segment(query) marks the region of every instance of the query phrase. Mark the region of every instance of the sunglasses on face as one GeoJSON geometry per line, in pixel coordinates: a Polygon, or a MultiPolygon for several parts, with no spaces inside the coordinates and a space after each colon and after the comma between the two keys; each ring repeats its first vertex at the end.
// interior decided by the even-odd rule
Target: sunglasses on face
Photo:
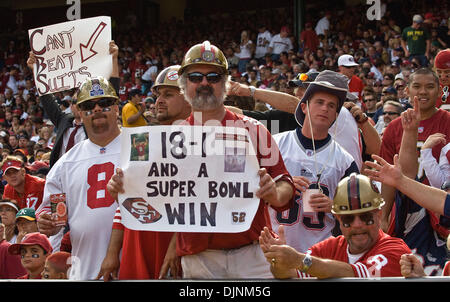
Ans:
{"type": "Polygon", "coordinates": [[[341,218],[343,226],[347,228],[354,222],[355,216],[359,216],[359,219],[365,223],[366,225],[370,225],[374,224],[374,217],[373,213],[369,212],[368,213],[364,213],[357,215],[347,214],[349,215],[342,215],[341,218]]]}
{"type": "Polygon", "coordinates": [[[383,115],[387,115],[391,116],[395,115],[399,115],[399,113],[395,112],[385,111],[387,112],[383,112],[383,115]]]}
{"type": "Polygon", "coordinates": [[[188,74],[188,79],[193,83],[198,83],[202,82],[204,76],[205,77],[206,77],[207,82],[211,84],[213,84],[217,83],[222,79],[222,75],[218,73],[212,72],[205,74],[198,72],[193,72],[188,74]]]}
{"type": "Polygon", "coordinates": [[[376,100],[373,98],[369,98],[371,99],[366,99],[362,101],[365,103],[371,101],[372,101],[376,100]]]}
{"type": "Polygon", "coordinates": [[[95,100],[91,100],[83,102],[78,105],[81,110],[84,111],[90,111],[94,109],[97,104],[102,108],[102,109],[107,108],[115,104],[116,102],[116,100],[111,98],[102,98],[102,99],[94,101],[95,100]]]}

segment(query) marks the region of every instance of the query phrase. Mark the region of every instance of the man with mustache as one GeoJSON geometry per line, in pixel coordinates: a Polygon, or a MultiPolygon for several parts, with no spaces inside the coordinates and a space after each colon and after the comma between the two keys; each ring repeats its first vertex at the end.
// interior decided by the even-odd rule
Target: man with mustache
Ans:
{"type": "MultiPolygon", "coordinates": [[[[106,281],[113,279],[129,280],[166,278],[170,269],[170,277],[179,277],[179,262],[176,254],[174,233],[168,232],[137,231],[126,228],[121,221],[120,208],[118,208],[115,217],[109,247],[97,278],[102,278],[106,281]]],[[[178,121],[183,121],[191,114],[191,106],[181,93],[177,82],[180,65],[174,65],[166,68],[159,73],[152,88],[154,94],[158,96],[156,102],[156,117],[161,125],[170,125],[178,121]]],[[[121,169],[117,167],[118,173],[112,177],[108,190],[112,196],[117,196],[118,192],[123,192],[122,179],[123,173],[121,169]]]]}
{"type": "Polygon", "coordinates": [[[77,104],[88,138],[76,145],[61,157],[52,168],[47,176],[43,203],[36,212],[39,213],[38,222],[40,232],[49,236],[52,242],[59,242],[63,233],[63,227],[56,224],[50,215],[50,199],[53,194],[65,193],[72,248],[72,254],[80,261],[74,264],[69,279],[82,280],[95,279],[107,249],[111,232],[114,215],[118,205],[107,191],[106,186],[120,160],[120,129],[117,122],[119,114],[118,102],[119,98],[110,82],[102,77],[86,79],[79,88],[77,104]]]}
{"type": "Polygon", "coordinates": [[[281,228],[279,238],[274,238],[266,227],[260,235],[260,245],[275,277],[279,279],[316,277],[320,279],[327,278],[355,277],[362,278],[397,277],[402,276],[399,262],[402,254],[412,252],[401,239],[390,237],[381,230],[381,212],[384,202],[376,186],[364,175],[353,173],[340,181],[333,202],[332,212],[340,223],[340,228],[343,235],[336,237],[330,237],[314,245],[305,253],[298,252],[286,243],[283,228],[281,228]]]}
{"type": "MultiPolygon", "coordinates": [[[[222,51],[207,40],[190,48],[186,53],[178,73],[179,77],[178,84],[186,100],[191,104],[193,112],[187,119],[188,125],[220,125],[224,126],[235,125],[248,128],[261,168],[258,173],[260,180],[260,188],[254,193],[260,200],[257,212],[249,230],[239,233],[177,233],[176,250],[178,255],[181,259],[183,278],[191,279],[260,278],[272,278],[270,270],[257,243],[258,236],[264,226],[268,225],[266,218],[266,202],[279,210],[287,210],[293,201],[294,186],[291,177],[285,167],[279,151],[271,135],[263,125],[252,119],[247,119],[224,108],[224,101],[228,84],[228,63],[222,51]],[[264,146],[265,153],[261,151],[264,146]]],[[[120,192],[120,178],[115,174],[108,184],[108,188],[112,194],[120,192]]]]}

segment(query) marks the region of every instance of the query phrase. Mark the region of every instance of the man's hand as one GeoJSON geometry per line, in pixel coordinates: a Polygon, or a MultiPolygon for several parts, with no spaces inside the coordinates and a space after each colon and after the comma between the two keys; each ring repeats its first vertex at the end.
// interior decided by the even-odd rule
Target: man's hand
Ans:
{"type": "Polygon", "coordinates": [[[100,271],[98,274],[96,279],[98,280],[102,277],[105,282],[107,282],[111,280],[117,280],[118,278],[118,273],[120,265],[120,260],[118,256],[117,255],[107,254],[103,261],[101,265],[100,271]]]}
{"type": "Polygon", "coordinates": [[[299,195],[307,190],[305,189],[308,189],[311,183],[310,182],[308,178],[301,176],[292,176],[293,180],[296,190],[296,195],[299,196],[301,196],[299,195]]]}
{"type": "Polygon", "coordinates": [[[114,58],[118,58],[119,50],[118,46],[115,44],[114,40],[111,40],[109,43],[109,52],[113,57],[114,58]]]}
{"type": "Polygon", "coordinates": [[[169,277],[171,278],[178,279],[181,272],[181,258],[177,256],[176,251],[176,234],[174,234],[169,245],[162,265],[160,271],[159,279],[165,279],[169,277]]]}
{"type": "Polygon", "coordinates": [[[441,133],[435,133],[427,137],[425,142],[422,146],[421,148],[422,150],[430,148],[428,149],[431,149],[435,147],[435,146],[441,143],[444,145],[446,144],[446,135],[441,133]]]}
{"type": "Polygon", "coordinates": [[[311,207],[314,211],[315,212],[331,212],[333,201],[329,197],[322,193],[315,193],[310,195],[310,200],[309,202],[311,207]]]}
{"type": "Polygon", "coordinates": [[[231,81],[230,80],[230,85],[228,90],[227,93],[228,95],[245,96],[251,96],[250,90],[249,86],[237,82],[231,81]]]}
{"type": "Polygon", "coordinates": [[[259,184],[260,188],[256,191],[256,196],[261,199],[270,204],[275,204],[278,200],[278,195],[276,185],[276,183],[272,178],[267,172],[266,168],[261,168],[258,172],[259,177],[260,175],[260,180],[259,184]]]}
{"type": "Polygon", "coordinates": [[[36,64],[36,59],[34,53],[31,51],[29,51],[29,56],[27,60],[27,65],[33,72],[34,66],[35,62],[36,64]]]}
{"type": "Polygon", "coordinates": [[[361,124],[367,121],[368,119],[368,117],[367,117],[359,106],[352,102],[344,102],[344,105],[343,105],[352,115],[357,123],[361,124]]]}
{"type": "Polygon", "coordinates": [[[421,118],[420,110],[419,105],[419,100],[417,96],[415,96],[414,99],[414,109],[410,108],[405,111],[401,113],[401,120],[404,131],[413,131],[417,132],[417,131],[421,118]]]}
{"type": "Polygon", "coordinates": [[[48,236],[52,236],[58,233],[62,227],[63,226],[56,226],[56,224],[51,217],[51,215],[46,213],[43,213],[38,217],[37,222],[39,232],[48,236]]]}
{"type": "Polygon", "coordinates": [[[401,274],[406,278],[422,277],[426,276],[422,265],[418,258],[412,254],[403,254],[401,257],[399,262],[401,267],[401,274]]]}
{"type": "Polygon", "coordinates": [[[123,172],[120,168],[116,168],[116,174],[113,175],[109,181],[107,185],[107,189],[110,195],[116,200],[118,200],[118,193],[124,193],[123,184],[123,172]]]}
{"type": "Polygon", "coordinates": [[[401,171],[401,167],[399,163],[399,157],[397,153],[394,157],[394,165],[389,164],[389,163],[379,156],[373,154],[372,157],[376,162],[366,161],[365,164],[373,169],[365,169],[364,171],[369,178],[375,181],[377,181],[392,187],[396,187],[402,177],[405,177],[401,171]]]}

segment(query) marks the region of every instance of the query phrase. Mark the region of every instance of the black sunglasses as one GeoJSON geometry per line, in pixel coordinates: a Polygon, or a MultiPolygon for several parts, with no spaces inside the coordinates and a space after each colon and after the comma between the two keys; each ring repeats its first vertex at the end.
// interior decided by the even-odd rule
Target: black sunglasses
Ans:
{"type": "Polygon", "coordinates": [[[382,115],[391,115],[389,116],[396,115],[401,115],[399,113],[395,112],[386,111],[382,113],[384,114],[382,115]]]}
{"type": "Polygon", "coordinates": [[[373,98],[369,98],[371,99],[364,99],[363,102],[365,103],[371,101],[375,101],[375,99],[373,98]]]}
{"type": "Polygon", "coordinates": [[[102,99],[94,101],[95,100],[91,100],[83,102],[78,105],[79,107],[82,111],[90,111],[94,109],[97,104],[102,108],[107,108],[115,104],[116,102],[116,100],[112,98],[102,98],[102,99]]]}
{"type": "Polygon", "coordinates": [[[200,83],[203,79],[203,77],[206,77],[207,82],[211,84],[214,84],[219,82],[222,78],[222,74],[211,72],[207,74],[203,74],[199,72],[193,72],[188,74],[188,79],[193,83],[200,83]]]}
{"type": "Polygon", "coordinates": [[[348,228],[353,222],[355,218],[355,216],[359,216],[359,219],[365,223],[366,225],[370,225],[374,224],[374,217],[373,213],[369,212],[368,212],[357,215],[350,214],[346,215],[341,215],[341,219],[344,227],[348,228]]]}

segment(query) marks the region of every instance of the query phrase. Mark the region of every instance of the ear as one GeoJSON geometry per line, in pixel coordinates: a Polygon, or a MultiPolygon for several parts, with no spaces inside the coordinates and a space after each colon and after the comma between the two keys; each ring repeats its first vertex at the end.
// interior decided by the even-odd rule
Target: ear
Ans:
{"type": "Polygon", "coordinates": [[[307,106],[306,102],[304,102],[300,104],[302,111],[305,115],[306,117],[307,113],[307,106]]]}

